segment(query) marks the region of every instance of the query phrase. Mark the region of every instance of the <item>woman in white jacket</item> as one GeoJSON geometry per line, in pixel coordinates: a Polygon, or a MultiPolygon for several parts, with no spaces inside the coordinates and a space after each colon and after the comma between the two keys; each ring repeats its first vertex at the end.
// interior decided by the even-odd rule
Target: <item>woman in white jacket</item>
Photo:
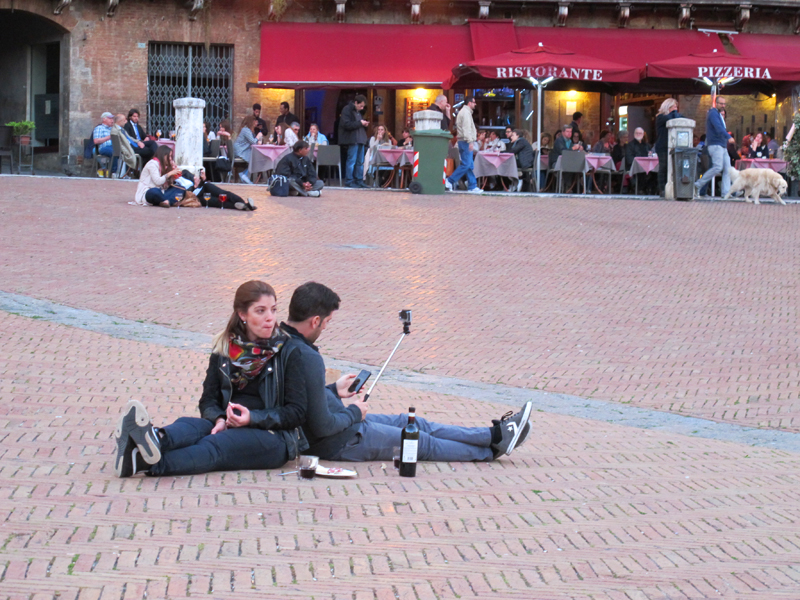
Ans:
{"type": "Polygon", "coordinates": [[[169,146],[160,146],[155,155],[145,166],[142,170],[137,189],[134,203],[143,206],[149,204],[169,207],[178,203],[183,196],[184,191],[171,186],[171,181],[180,176],[182,172],[172,164],[172,151],[169,146]]]}

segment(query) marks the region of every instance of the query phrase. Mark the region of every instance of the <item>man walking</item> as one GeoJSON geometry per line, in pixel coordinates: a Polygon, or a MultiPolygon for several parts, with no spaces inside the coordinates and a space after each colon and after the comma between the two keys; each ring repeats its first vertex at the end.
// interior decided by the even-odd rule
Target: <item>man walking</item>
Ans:
{"type": "MultiPolygon", "coordinates": [[[[320,283],[308,282],[295,289],[290,302],[288,322],[282,323],[281,328],[293,338],[283,351],[291,350],[299,354],[302,373],[286,373],[285,385],[287,389],[305,389],[308,405],[303,430],[310,444],[308,453],[327,460],[364,461],[393,459],[393,446],[400,446],[401,432],[408,422],[408,415],[378,415],[369,413],[369,403],[357,401],[347,406],[341,401],[357,395],[348,390],[356,375],[345,375],[334,384],[325,387],[325,365],[315,343],[330,323],[334,312],[339,309],[340,298],[335,292],[320,283]]],[[[420,429],[418,459],[425,461],[490,461],[509,454],[524,441],[530,430],[529,417],[533,403],[529,402],[515,415],[510,412],[486,427],[463,427],[434,423],[418,417],[416,422],[420,429]]]]}
{"type": "Polygon", "coordinates": [[[363,182],[363,174],[364,148],[367,141],[366,128],[370,122],[363,119],[361,112],[366,106],[366,98],[360,94],[355,96],[354,100],[348,103],[342,111],[339,124],[338,140],[340,145],[345,146],[347,154],[345,172],[345,186],[351,188],[365,188],[369,187],[363,182]]]}
{"type": "Polygon", "coordinates": [[[477,103],[473,96],[467,96],[461,109],[456,117],[457,141],[460,158],[460,164],[451,175],[444,181],[447,191],[453,191],[455,187],[463,176],[466,175],[468,192],[475,193],[483,193],[482,189],[477,186],[477,182],[474,175],[473,148],[477,138],[477,132],[473,118],[473,112],[477,103]]]}
{"type": "Polygon", "coordinates": [[[730,174],[731,165],[727,149],[729,139],[733,139],[732,135],[728,133],[726,124],[720,112],[726,105],[726,99],[718,96],[715,105],[708,111],[706,123],[706,146],[712,165],[695,184],[695,197],[699,197],[700,190],[713,179],[717,174],[722,173],[721,195],[725,197],[731,187],[730,174]]]}

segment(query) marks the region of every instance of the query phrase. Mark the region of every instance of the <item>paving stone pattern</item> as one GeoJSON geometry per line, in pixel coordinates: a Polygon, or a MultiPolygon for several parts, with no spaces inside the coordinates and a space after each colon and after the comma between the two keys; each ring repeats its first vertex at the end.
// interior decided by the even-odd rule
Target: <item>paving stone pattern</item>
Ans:
{"type": "MultiPolygon", "coordinates": [[[[416,479],[401,479],[389,463],[358,464],[359,479],[301,481],[274,471],[217,473],[194,477],[117,479],[113,474],[113,430],[121,405],[132,396],[144,400],[158,425],[194,411],[207,354],[127,340],[0,312],[0,505],[0,598],[60,600],[194,598],[440,599],[449,598],[603,599],[796,598],[800,583],[800,539],[798,535],[800,466],[797,454],[642,430],[540,412],[534,413],[532,438],[511,456],[490,464],[421,463],[416,479]]],[[[378,406],[391,413],[414,403],[427,418],[481,426],[508,407],[388,385],[378,406]]]]}
{"type": "Polygon", "coordinates": [[[205,333],[216,331],[227,316],[233,291],[243,280],[258,277],[275,284],[284,315],[292,288],[313,278],[336,288],[344,302],[323,348],[330,356],[367,364],[381,364],[400,330],[396,314],[401,307],[414,309],[414,331],[393,366],[439,375],[596,398],[746,425],[798,431],[799,384],[796,232],[800,224],[800,207],[768,204],[650,202],[597,199],[556,199],[455,195],[428,197],[402,193],[326,191],[321,199],[269,198],[261,188],[237,188],[256,197],[260,210],[251,214],[205,209],[168,210],[127,206],[135,183],[91,180],[60,180],[58,195],[42,179],[5,177],[1,202],[3,234],[0,276],[3,291],[29,295],[113,315],[205,333]]]}

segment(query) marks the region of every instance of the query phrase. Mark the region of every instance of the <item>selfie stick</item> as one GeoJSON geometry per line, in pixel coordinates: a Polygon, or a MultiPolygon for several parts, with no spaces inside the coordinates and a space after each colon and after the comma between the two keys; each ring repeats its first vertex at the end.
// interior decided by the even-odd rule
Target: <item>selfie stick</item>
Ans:
{"type": "Polygon", "coordinates": [[[400,311],[400,318],[403,323],[403,333],[375,379],[364,397],[363,401],[367,402],[375,386],[379,380],[387,366],[399,347],[405,336],[410,334],[411,314],[411,310],[400,311]]]}

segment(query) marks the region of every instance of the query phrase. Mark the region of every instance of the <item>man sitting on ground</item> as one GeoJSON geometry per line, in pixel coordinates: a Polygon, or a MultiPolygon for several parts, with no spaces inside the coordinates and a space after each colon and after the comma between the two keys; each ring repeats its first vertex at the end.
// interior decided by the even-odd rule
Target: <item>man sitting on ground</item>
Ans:
{"type": "Polygon", "coordinates": [[[311,197],[319,197],[324,183],[317,178],[312,162],[308,157],[311,148],[307,142],[300,140],[293,145],[293,152],[283,157],[279,162],[274,173],[287,177],[290,187],[290,194],[311,197]]]}
{"type": "MultiPolygon", "coordinates": [[[[292,347],[299,355],[303,373],[295,375],[286,372],[286,389],[304,388],[308,402],[304,432],[310,444],[309,453],[327,460],[364,461],[393,459],[393,446],[400,446],[401,432],[408,422],[407,414],[393,415],[370,414],[368,402],[358,402],[345,406],[342,400],[356,396],[347,390],[355,378],[352,374],[341,377],[337,382],[326,387],[324,362],[315,343],[329,324],[340,303],[339,296],[323,284],[308,282],[295,289],[290,303],[288,322],[282,323],[281,328],[293,338],[283,351],[292,347]]],[[[532,403],[528,401],[523,409],[512,416],[510,411],[490,427],[465,427],[440,424],[417,417],[416,422],[420,430],[418,461],[490,461],[509,454],[524,441],[530,430],[529,419],[532,403]]]]}

